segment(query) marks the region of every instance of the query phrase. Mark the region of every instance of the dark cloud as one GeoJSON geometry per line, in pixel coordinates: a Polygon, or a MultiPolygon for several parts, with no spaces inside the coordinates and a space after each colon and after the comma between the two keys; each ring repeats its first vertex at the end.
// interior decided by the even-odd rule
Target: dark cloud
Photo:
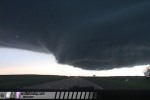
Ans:
{"type": "Polygon", "coordinates": [[[0,3],[1,20],[0,29],[0,46],[4,46],[13,47],[38,51],[50,50],[55,56],[58,62],[58,63],[67,64],[86,69],[110,69],[114,68],[130,66],[142,64],[149,64],[150,62],[150,25],[150,2],[147,0],[140,1],[142,0],[118,0],[114,2],[111,0],[84,0],[80,1],[76,0],[19,0],[1,0],[0,3]]]}

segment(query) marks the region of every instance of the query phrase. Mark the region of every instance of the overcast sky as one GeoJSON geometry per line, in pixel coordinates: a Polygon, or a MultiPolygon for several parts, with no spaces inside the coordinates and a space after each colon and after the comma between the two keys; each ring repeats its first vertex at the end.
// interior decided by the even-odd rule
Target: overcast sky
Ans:
{"type": "MultiPolygon", "coordinates": [[[[75,68],[79,70],[83,69],[84,73],[89,73],[95,71],[104,70],[108,70],[125,67],[127,68],[130,67],[142,65],[146,65],[150,64],[150,22],[150,0],[115,0],[115,2],[111,0],[44,0],[0,0],[0,16],[1,20],[0,25],[0,44],[2,56],[1,61],[1,65],[3,69],[7,68],[11,68],[11,71],[15,70],[15,67],[22,69],[22,68],[33,69],[32,67],[39,66],[47,71],[44,67],[51,63],[51,59],[57,59],[52,63],[58,66],[62,66],[64,63],[67,67],[63,66],[63,70],[68,68],[75,68]],[[32,53],[27,52],[10,50],[8,54],[7,50],[2,52],[2,48],[7,48],[15,48],[32,51],[32,53]],[[42,61],[45,66],[41,65],[42,61]],[[40,52],[37,54],[33,53],[35,52],[40,52]],[[12,56],[8,55],[10,52],[12,56]],[[13,54],[17,55],[15,58],[13,54]],[[38,63],[38,65],[33,65],[38,63]],[[29,66],[31,67],[24,67],[29,66]]],[[[39,67],[35,68],[38,69],[39,67]]]]}

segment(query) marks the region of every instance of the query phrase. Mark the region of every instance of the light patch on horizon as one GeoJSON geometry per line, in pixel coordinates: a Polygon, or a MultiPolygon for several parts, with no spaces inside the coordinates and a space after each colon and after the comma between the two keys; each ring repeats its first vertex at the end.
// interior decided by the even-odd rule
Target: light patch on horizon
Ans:
{"type": "Polygon", "coordinates": [[[31,74],[50,75],[58,75],[77,76],[90,76],[94,75],[99,76],[142,76],[144,75],[143,72],[145,68],[146,67],[150,65],[133,66],[135,67],[127,68],[115,68],[111,70],[100,70],[102,71],[95,70],[89,71],[91,70],[84,70],[80,68],[76,68],[72,66],[59,64],[56,61],[55,57],[50,53],[49,54],[36,52],[25,50],[18,49],[12,48],[0,48],[0,73],[1,75],[16,74],[31,74]]]}

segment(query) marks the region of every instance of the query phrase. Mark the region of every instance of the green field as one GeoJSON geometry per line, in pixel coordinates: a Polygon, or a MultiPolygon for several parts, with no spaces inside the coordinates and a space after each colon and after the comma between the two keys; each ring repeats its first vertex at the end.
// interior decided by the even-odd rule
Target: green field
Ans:
{"type": "Polygon", "coordinates": [[[85,79],[90,81],[104,88],[105,89],[125,89],[140,90],[150,90],[150,78],[147,78],[143,76],[116,76],[118,77],[114,76],[116,77],[85,77],[85,79]]]}
{"type": "MultiPolygon", "coordinates": [[[[105,89],[127,89],[146,90],[150,90],[150,78],[148,78],[141,76],[122,76],[118,77],[120,76],[116,77],[80,77],[87,80],[105,89]]],[[[66,76],[62,76],[46,75],[0,75],[0,89],[18,89],[30,86],[44,83],[51,82],[59,80],[69,78],[66,76]]]]}
{"type": "Polygon", "coordinates": [[[67,78],[66,76],[61,76],[45,75],[0,75],[0,89],[16,89],[23,88],[29,86],[40,84],[44,83],[49,82],[55,81],[67,78]]]}

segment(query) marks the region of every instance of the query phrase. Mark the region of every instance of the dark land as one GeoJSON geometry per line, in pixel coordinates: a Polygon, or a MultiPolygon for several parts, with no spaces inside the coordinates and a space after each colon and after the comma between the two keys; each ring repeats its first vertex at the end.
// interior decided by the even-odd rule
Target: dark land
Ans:
{"type": "MultiPolygon", "coordinates": [[[[150,90],[150,78],[149,78],[142,76],[117,76],[115,77],[77,77],[88,81],[98,86],[103,88],[105,90],[122,90],[150,90]]],[[[56,81],[56,82],[60,80],[72,78],[74,76],[68,77],[69,76],[64,76],[46,75],[0,75],[0,90],[3,89],[19,89],[23,88],[37,85],[42,84],[54,82],[56,81]]],[[[76,81],[78,81],[77,79],[76,81]]],[[[86,86],[86,83],[85,84],[86,86]]]]}
{"type": "Polygon", "coordinates": [[[30,86],[44,83],[51,82],[67,78],[67,76],[63,76],[47,75],[0,75],[0,90],[3,89],[19,89],[30,86]]]}
{"type": "Polygon", "coordinates": [[[37,91],[38,89],[40,92],[43,87],[44,91],[97,91],[98,94],[97,97],[98,100],[145,100],[145,98],[149,98],[150,88],[150,80],[148,77],[140,76],[127,76],[107,77],[82,77],[64,76],[44,75],[0,75],[0,91],[10,91],[12,90],[17,91],[21,90],[22,91],[29,91],[33,90],[37,91]],[[58,90],[57,88],[58,86],[58,90]]]}

